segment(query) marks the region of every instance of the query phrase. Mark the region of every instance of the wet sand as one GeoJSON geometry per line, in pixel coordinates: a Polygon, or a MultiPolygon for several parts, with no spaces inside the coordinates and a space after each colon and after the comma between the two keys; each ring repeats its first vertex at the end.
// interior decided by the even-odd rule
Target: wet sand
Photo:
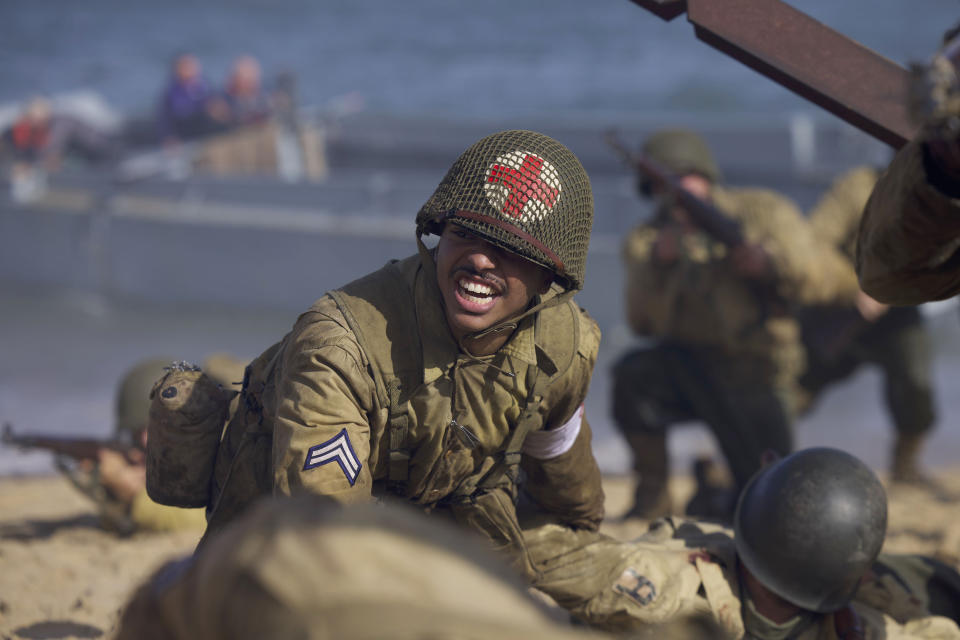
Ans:
{"type": "MultiPolygon", "coordinates": [[[[123,606],[133,589],[164,561],[190,553],[199,539],[196,533],[144,533],[121,539],[100,529],[92,506],[59,476],[0,477],[0,637],[6,639],[111,638],[123,606]]],[[[890,521],[886,551],[929,553],[960,569],[960,502],[948,502],[928,492],[917,490],[892,490],[890,494],[890,521]]],[[[609,534],[626,539],[645,531],[647,523],[638,520],[618,521],[629,504],[631,483],[629,476],[608,476],[605,480],[609,518],[604,527],[609,534]]],[[[672,488],[675,505],[683,505],[693,488],[689,477],[676,478],[672,488]]],[[[960,466],[947,470],[938,470],[937,476],[947,488],[960,494],[960,466]]]]}

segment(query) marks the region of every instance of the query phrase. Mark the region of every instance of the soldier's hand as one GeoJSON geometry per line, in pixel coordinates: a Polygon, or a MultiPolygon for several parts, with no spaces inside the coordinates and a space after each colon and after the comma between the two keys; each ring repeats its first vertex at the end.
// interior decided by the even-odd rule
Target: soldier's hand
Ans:
{"type": "Polygon", "coordinates": [[[736,272],[742,276],[747,278],[761,280],[770,279],[774,273],[772,260],[766,250],[760,245],[747,243],[734,247],[730,252],[730,259],[736,272]]]}
{"type": "Polygon", "coordinates": [[[131,503],[136,495],[146,486],[145,473],[145,464],[130,461],[124,454],[108,448],[102,448],[98,455],[100,483],[118,500],[127,504],[131,503]]]}
{"type": "Polygon", "coordinates": [[[670,264],[674,263],[679,259],[681,252],[681,232],[676,228],[672,227],[668,227],[661,230],[658,234],[654,243],[653,250],[653,256],[657,263],[664,264],[670,264]]]}
{"type": "Polygon", "coordinates": [[[855,304],[861,316],[866,320],[870,322],[874,322],[886,313],[889,309],[889,305],[879,302],[864,292],[859,290],[855,304]]]}

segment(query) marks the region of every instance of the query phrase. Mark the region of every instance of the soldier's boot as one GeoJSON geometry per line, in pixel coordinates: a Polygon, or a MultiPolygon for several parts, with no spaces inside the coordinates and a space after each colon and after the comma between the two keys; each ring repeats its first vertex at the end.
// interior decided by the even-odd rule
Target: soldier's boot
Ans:
{"type": "Polygon", "coordinates": [[[708,456],[697,457],[693,464],[693,475],[695,482],[695,492],[685,509],[686,515],[701,519],[708,519],[723,522],[728,522],[732,521],[736,504],[737,492],[727,472],[712,458],[708,456]]]}
{"type": "Polygon", "coordinates": [[[898,433],[892,452],[891,471],[891,480],[893,484],[916,485],[924,485],[929,483],[929,478],[922,473],[919,467],[919,461],[922,447],[926,439],[926,435],[922,433],[898,433]]]}
{"type": "Polygon", "coordinates": [[[672,514],[672,502],[668,491],[669,463],[665,433],[634,433],[626,436],[634,454],[634,467],[639,477],[632,506],[623,518],[653,519],[672,514]]]}

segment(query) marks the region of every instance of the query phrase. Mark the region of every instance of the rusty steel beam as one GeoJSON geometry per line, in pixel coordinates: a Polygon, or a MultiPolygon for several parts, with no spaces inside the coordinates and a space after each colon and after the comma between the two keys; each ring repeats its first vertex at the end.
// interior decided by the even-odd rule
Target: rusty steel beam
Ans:
{"type": "Polygon", "coordinates": [[[906,69],[779,0],[686,0],[688,20],[693,24],[698,38],[889,145],[898,148],[915,135],[916,127],[908,118],[907,99],[909,75],[906,69]]]}

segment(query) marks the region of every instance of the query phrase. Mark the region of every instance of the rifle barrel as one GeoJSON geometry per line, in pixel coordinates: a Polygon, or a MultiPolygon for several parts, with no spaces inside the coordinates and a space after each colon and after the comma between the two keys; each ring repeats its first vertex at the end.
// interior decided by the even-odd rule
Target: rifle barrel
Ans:
{"type": "Polygon", "coordinates": [[[654,186],[670,194],[689,215],[696,226],[728,247],[740,246],[745,242],[740,223],[732,219],[714,206],[693,194],[682,185],[677,177],[651,159],[639,153],[629,150],[613,132],[607,132],[605,140],[627,164],[647,178],[654,186]]]}

